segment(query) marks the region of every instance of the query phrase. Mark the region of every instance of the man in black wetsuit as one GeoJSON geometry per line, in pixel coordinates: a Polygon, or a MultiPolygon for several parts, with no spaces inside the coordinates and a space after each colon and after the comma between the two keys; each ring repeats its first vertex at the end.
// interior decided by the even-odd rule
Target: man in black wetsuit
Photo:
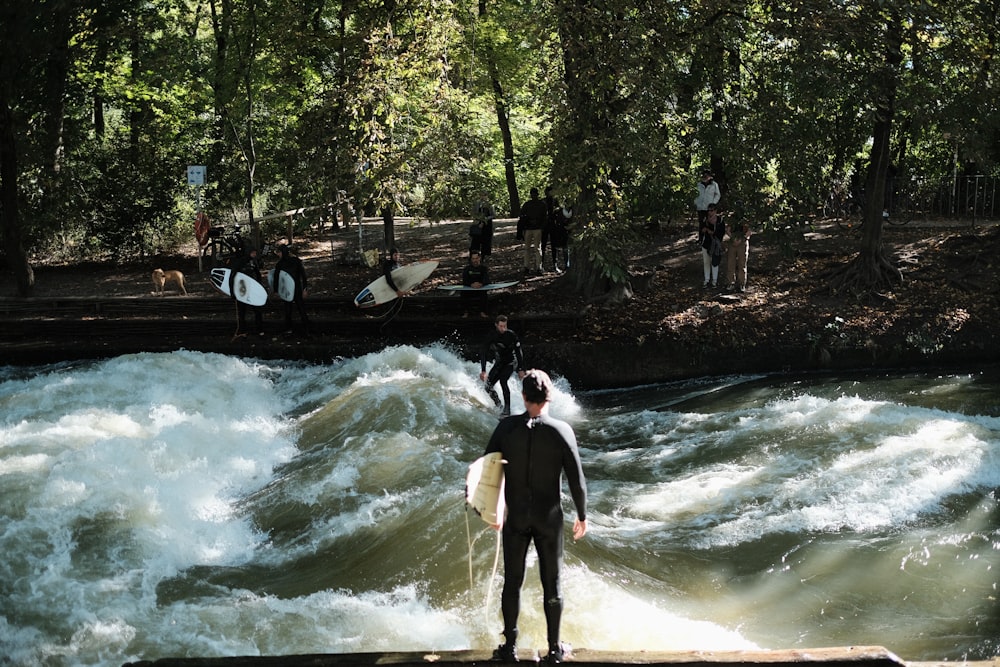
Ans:
{"type": "Polygon", "coordinates": [[[399,258],[399,251],[394,247],[390,249],[389,254],[383,262],[383,274],[390,289],[396,292],[397,297],[403,297],[406,293],[398,288],[394,282],[391,273],[400,267],[399,258]]]}
{"type": "MultiPolygon", "coordinates": [[[[512,330],[508,329],[508,318],[504,315],[498,315],[495,321],[495,329],[484,344],[481,355],[481,368],[480,379],[485,381],[486,390],[496,405],[500,406],[500,398],[493,387],[499,381],[503,397],[503,407],[500,417],[510,416],[510,392],[507,382],[515,370],[524,365],[522,350],[518,336],[512,330]],[[491,356],[494,360],[494,364],[487,377],[486,366],[491,356]]],[[[519,378],[524,378],[524,370],[519,370],[518,374],[519,378]]]]}
{"type": "Polygon", "coordinates": [[[278,245],[277,252],[280,257],[271,273],[272,283],[271,288],[276,294],[279,280],[279,272],[285,272],[293,279],[295,284],[292,302],[282,301],[286,334],[293,333],[292,318],[293,305],[297,308],[301,322],[303,334],[308,334],[309,322],[305,307],[304,300],[308,293],[308,284],[307,275],[302,260],[296,255],[291,252],[291,248],[286,244],[278,245]]]}
{"type": "MultiPolygon", "coordinates": [[[[477,250],[472,250],[470,254],[469,264],[464,268],[462,276],[462,284],[467,287],[479,288],[489,283],[489,275],[488,268],[481,262],[481,253],[477,250]]],[[[479,316],[487,318],[487,291],[462,291],[461,296],[466,311],[464,316],[468,316],[470,307],[479,307],[479,316]]]]}
{"type": "Polygon", "coordinates": [[[563,512],[561,504],[561,483],[564,472],[576,510],[573,532],[574,541],[581,539],[587,532],[586,510],[587,494],[585,479],[573,429],[565,422],[549,416],[548,409],[553,389],[549,376],[541,370],[530,370],[523,376],[522,391],[526,412],[502,420],[495,430],[486,449],[486,453],[500,452],[504,461],[506,519],[502,527],[504,562],[504,583],[501,601],[505,641],[493,653],[493,660],[516,663],[517,622],[520,606],[520,591],[525,575],[525,562],[530,542],[534,542],[542,586],[549,652],[544,660],[551,664],[562,663],[567,649],[559,642],[562,605],[559,583],[563,554],[563,512]]]}
{"type": "Polygon", "coordinates": [[[246,336],[246,323],[247,309],[252,307],[254,319],[254,331],[259,337],[264,337],[263,324],[263,316],[261,306],[250,306],[236,298],[234,285],[237,273],[243,273],[263,285],[265,284],[260,271],[261,266],[256,247],[248,246],[245,250],[244,256],[234,261],[231,267],[229,283],[229,288],[237,307],[237,328],[236,337],[246,336]]]}

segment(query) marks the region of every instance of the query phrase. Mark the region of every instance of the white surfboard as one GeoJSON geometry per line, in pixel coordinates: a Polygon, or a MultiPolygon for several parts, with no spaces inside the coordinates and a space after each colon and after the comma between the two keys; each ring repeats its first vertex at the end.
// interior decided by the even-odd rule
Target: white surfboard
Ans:
{"type": "Polygon", "coordinates": [[[283,301],[290,302],[294,301],[295,291],[295,281],[293,277],[285,271],[280,271],[273,269],[268,271],[267,276],[267,282],[283,301]],[[277,281],[275,281],[275,275],[277,275],[277,281]]]}
{"type": "Polygon", "coordinates": [[[466,501],[486,523],[492,526],[502,526],[505,516],[504,483],[504,462],[501,453],[495,452],[479,458],[469,466],[466,481],[466,501]]]}
{"type": "MultiPolygon", "coordinates": [[[[414,262],[401,267],[392,272],[393,283],[402,291],[408,291],[428,278],[438,264],[438,261],[414,262]]],[[[398,298],[396,292],[390,288],[384,276],[380,276],[357,295],[354,300],[356,307],[367,308],[386,303],[398,298]]]]}
{"type": "Polygon", "coordinates": [[[486,291],[507,288],[516,285],[520,281],[507,281],[509,282],[491,283],[478,287],[467,286],[458,284],[441,286],[438,289],[450,291],[486,291]]]}
{"type": "Polygon", "coordinates": [[[232,282],[233,293],[230,292],[230,278],[232,274],[231,268],[212,268],[211,273],[211,279],[214,286],[220,291],[228,296],[233,296],[238,300],[251,306],[264,306],[267,301],[267,290],[253,278],[241,272],[236,272],[232,282]]]}

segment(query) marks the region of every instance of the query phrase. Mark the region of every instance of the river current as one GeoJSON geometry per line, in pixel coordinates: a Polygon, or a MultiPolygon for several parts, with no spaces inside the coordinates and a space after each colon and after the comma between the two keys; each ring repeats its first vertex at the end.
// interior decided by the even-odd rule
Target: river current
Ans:
{"type": "MultiPolygon", "coordinates": [[[[497,419],[474,365],[446,347],[401,347],[325,365],[258,361],[184,351],[28,368],[0,368],[0,655],[16,665],[112,665],[165,657],[490,649],[500,642],[499,593],[503,566],[493,573],[497,535],[463,507],[465,470],[484,448],[497,419]]],[[[725,377],[619,390],[579,392],[559,378],[552,413],[575,427],[588,480],[590,533],[577,543],[567,536],[563,638],[573,646],[597,650],[709,650],[880,645],[907,660],[987,659],[1000,653],[1000,374],[982,371],[962,374],[725,377]]],[[[537,567],[531,557],[522,603],[521,646],[542,648],[545,642],[537,567]]],[[[523,409],[513,380],[514,411],[523,409]]]]}

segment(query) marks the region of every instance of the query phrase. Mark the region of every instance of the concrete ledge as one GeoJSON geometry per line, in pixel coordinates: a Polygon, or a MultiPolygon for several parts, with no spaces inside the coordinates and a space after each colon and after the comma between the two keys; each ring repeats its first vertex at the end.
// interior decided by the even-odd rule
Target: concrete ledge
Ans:
{"type": "MultiPolygon", "coordinates": [[[[686,667],[734,664],[738,665],[795,666],[812,663],[821,664],[825,667],[893,666],[906,665],[926,667],[938,665],[985,667],[1000,667],[1000,659],[976,662],[906,663],[885,648],[876,646],[851,646],[826,648],[748,651],[621,652],[594,651],[585,649],[575,650],[567,663],[582,666],[641,665],[682,665],[686,667]]],[[[440,667],[462,667],[479,664],[501,664],[491,661],[489,651],[449,651],[445,652],[403,652],[207,658],[172,658],[126,663],[125,667],[267,667],[339,667],[389,665],[400,667],[426,667],[430,664],[440,667]]],[[[521,663],[532,663],[531,652],[521,648],[521,663]]]]}

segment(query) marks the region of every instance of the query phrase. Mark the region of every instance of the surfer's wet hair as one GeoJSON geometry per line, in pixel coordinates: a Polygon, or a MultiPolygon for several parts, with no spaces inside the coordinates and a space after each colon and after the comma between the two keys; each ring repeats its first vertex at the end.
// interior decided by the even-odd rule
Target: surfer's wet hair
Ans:
{"type": "Polygon", "coordinates": [[[554,388],[551,380],[547,373],[543,371],[535,369],[531,369],[526,372],[522,382],[522,393],[525,401],[537,404],[542,404],[548,402],[551,398],[554,388]]]}

